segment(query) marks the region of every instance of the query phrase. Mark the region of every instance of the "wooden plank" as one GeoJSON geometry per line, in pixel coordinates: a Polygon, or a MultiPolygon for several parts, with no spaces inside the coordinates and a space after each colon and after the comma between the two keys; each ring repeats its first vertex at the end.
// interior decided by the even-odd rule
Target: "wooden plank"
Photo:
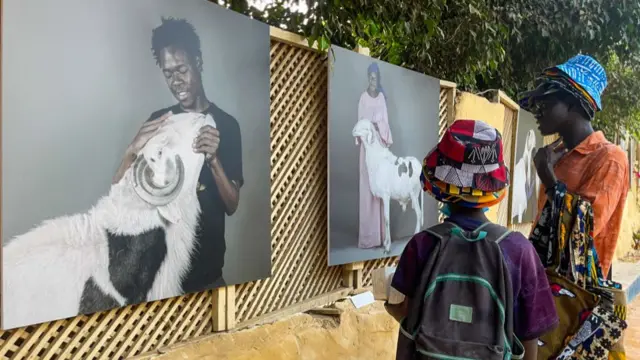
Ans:
{"type": "Polygon", "coordinates": [[[307,312],[311,314],[321,315],[328,316],[335,316],[339,317],[344,311],[342,309],[332,308],[323,307],[321,308],[315,308],[308,311],[307,312]]]}
{"type": "Polygon", "coordinates": [[[350,288],[354,288],[355,286],[355,276],[354,272],[343,267],[342,272],[342,286],[345,287],[350,288]]]}
{"type": "Polygon", "coordinates": [[[520,105],[514,101],[501,90],[498,90],[498,102],[503,105],[514,111],[519,111],[520,109],[520,105]]]}
{"type": "Polygon", "coordinates": [[[225,318],[226,326],[226,331],[234,328],[236,324],[236,320],[235,315],[236,311],[235,306],[236,302],[236,298],[235,285],[226,287],[226,306],[227,304],[226,313],[226,320],[225,318]]]}
{"type": "Polygon", "coordinates": [[[215,332],[224,331],[228,329],[226,329],[226,311],[227,307],[226,300],[227,300],[226,293],[226,287],[223,287],[212,290],[212,296],[213,314],[212,312],[213,330],[215,332]]]}
{"type": "Polygon", "coordinates": [[[364,269],[364,262],[357,262],[353,263],[345,264],[344,267],[346,270],[353,271],[360,270],[364,269]]]}
{"type": "MultiPolygon", "coordinates": [[[[2,78],[3,60],[2,52],[3,46],[2,42],[3,36],[4,12],[3,0],[0,0],[0,150],[2,147],[2,128],[3,100],[2,78]]],[[[4,309],[3,298],[1,290],[4,286],[0,286],[0,327],[4,328],[4,324],[3,319],[1,315],[1,310],[4,309]]],[[[0,190],[2,189],[2,178],[3,180],[2,171],[3,167],[2,156],[0,156],[0,190]]],[[[3,218],[0,210],[0,232],[3,228],[3,218]]],[[[3,257],[2,252],[3,246],[0,246],[0,264],[1,266],[3,257]]],[[[0,271],[0,285],[4,284],[3,279],[2,271],[0,271]]],[[[2,203],[2,195],[3,191],[0,191],[0,204],[2,203]]],[[[1,346],[0,346],[0,354],[2,351],[1,346]]]]}
{"type": "Polygon", "coordinates": [[[364,285],[363,278],[364,280],[363,273],[364,269],[359,269],[354,271],[354,287],[355,289],[359,289],[363,287],[364,285]]]}
{"type": "MultiPolygon", "coordinates": [[[[515,155],[517,146],[516,141],[517,137],[519,113],[519,108],[513,109],[507,106],[503,103],[505,107],[504,132],[503,137],[504,142],[503,147],[505,151],[504,156],[504,160],[511,171],[510,172],[509,177],[510,184],[513,184],[515,173],[513,170],[517,160],[515,155]]],[[[501,203],[500,223],[511,228],[512,226],[512,216],[511,216],[513,204],[513,187],[509,187],[506,202],[501,203]]]]}
{"type": "Polygon", "coordinates": [[[330,293],[317,296],[299,303],[276,311],[239,324],[237,326],[234,330],[239,330],[241,329],[273,322],[278,320],[295,314],[304,312],[316,307],[329,304],[344,298],[350,294],[351,289],[343,288],[334,291],[330,293]]]}
{"type": "Polygon", "coordinates": [[[453,82],[445,80],[440,80],[440,87],[442,88],[451,89],[455,89],[457,86],[457,84],[453,82]]]}
{"type": "Polygon", "coordinates": [[[306,38],[300,35],[290,32],[284,30],[274,26],[270,26],[270,37],[284,43],[294,46],[309,50],[317,51],[319,52],[317,40],[310,48],[306,38]]]}
{"type": "Polygon", "coordinates": [[[366,47],[362,47],[358,45],[357,44],[355,51],[362,55],[369,56],[370,56],[370,49],[366,47]]]}
{"type": "Polygon", "coordinates": [[[455,118],[455,100],[457,92],[457,89],[455,84],[453,84],[453,87],[449,88],[447,95],[446,107],[447,109],[447,127],[451,125],[454,122],[455,118]]]}
{"type": "Polygon", "coordinates": [[[366,262],[356,262],[343,265],[342,278],[343,276],[343,286],[353,288],[359,288],[363,286],[363,270],[366,262]]]}

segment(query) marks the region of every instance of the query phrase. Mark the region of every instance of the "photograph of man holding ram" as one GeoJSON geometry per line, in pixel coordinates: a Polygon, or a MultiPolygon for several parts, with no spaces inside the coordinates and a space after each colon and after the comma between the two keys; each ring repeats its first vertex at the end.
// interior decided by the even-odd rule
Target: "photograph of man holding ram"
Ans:
{"type": "Polygon", "coordinates": [[[268,26],[210,2],[176,2],[172,0],[138,0],[134,2],[63,0],[62,6],[45,6],[38,0],[8,0],[3,2],[2,63],[2,329],[9,329],[258,280],[271,275],[270,130],[270,39],[268,26]],[[29,67],[30,77],[19,75],[29,67]]]}
{"type": "MultiPolygon", "coordinates": [[[[151,44],[153,55],[167,83],[169,90],[178,103],[170,107],[153,112],[148,120],[142,127],[126,151],[120,167],[114,179],[114,183],[118,182],[129,167],[134,163],[137,153],[165,122],[172,115],[188,112],[212,115],[216,126],[205,125],[193,143],[194,151],[205,154],[205,164],[201,171],[197,190],[201,211],[197,236],[198,251],[192,256],[191,267],[182,285],[184,292],[193,292],[225,285],[222,275],[225,250],[225,217],[233,215],[238,207],[240,192],[243,183],[241,134],[237,120],[216,105],[207,98],[202,82],[202,58],[200,39],[193,26],[186,19],[162,19],[162,24],[153,30],[151,44]]],[[[130,256],[144,256],[131,251],[130,256]]],[[[151,258],[161,259],[162,255],[151,258]]],[[[121,259],[121,261],[131,261],[131,259],[121,259]]]]}
{"type": "Polygon", "coordinates": [[[437,79],[334,46],[329,81],[329,266],[400,255],[410,237],[438,219],[436,203],[424,196],[419,178],[422,168],[421,159],[438,141],[439,83],[437,79]]]}

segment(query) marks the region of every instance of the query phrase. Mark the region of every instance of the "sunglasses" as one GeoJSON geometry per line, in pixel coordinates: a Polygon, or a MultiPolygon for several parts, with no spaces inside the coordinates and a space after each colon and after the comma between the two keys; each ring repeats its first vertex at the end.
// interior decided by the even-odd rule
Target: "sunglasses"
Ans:
{"type": "Polygon", "coordinates": [[[529,111],[537,118],[541,118],[547,110],[553,107],[559,100],[550,94],[546,94],[541,96],[537,97],[531,99],[531,107],[529,111]]]}

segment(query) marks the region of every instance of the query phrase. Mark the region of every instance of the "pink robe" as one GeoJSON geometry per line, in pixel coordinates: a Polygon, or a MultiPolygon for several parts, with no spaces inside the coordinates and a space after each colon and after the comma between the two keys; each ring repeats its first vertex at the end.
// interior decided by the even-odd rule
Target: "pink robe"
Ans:
{"type": "MultiPolygon", "coordinates": [[[[382,246],[382,242],[384,237],[384,214],[381,200],[371,193],[368,174],[366,165],[364,144],[360,143],[360,148],[359,171],[360,175],[359,186],[359,221],[358,248],[370,248],[382,246]]],[[[380,92],[376,98],[371,97],[366,91],[361,95],[358,107],[358,120],[365,118],[371,121],[377,126],[381,140],[388,148],[392,143],[392,137],[389,126],[385,96],[380,92]]]]}

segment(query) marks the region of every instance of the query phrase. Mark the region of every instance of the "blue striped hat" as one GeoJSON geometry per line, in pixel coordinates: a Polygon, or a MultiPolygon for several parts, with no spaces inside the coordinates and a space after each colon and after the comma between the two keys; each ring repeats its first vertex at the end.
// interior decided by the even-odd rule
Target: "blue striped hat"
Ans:
{"type": "Polygon", "coordinates": [[[601,96],[607,86],[607,75],[602,65],[590,56],[579,54],[570,59],[563,64],[556,66],[556,68],[564,73],[582,87],[591,97],[597,105],[598,110],[602,110],[601,96]]]}

